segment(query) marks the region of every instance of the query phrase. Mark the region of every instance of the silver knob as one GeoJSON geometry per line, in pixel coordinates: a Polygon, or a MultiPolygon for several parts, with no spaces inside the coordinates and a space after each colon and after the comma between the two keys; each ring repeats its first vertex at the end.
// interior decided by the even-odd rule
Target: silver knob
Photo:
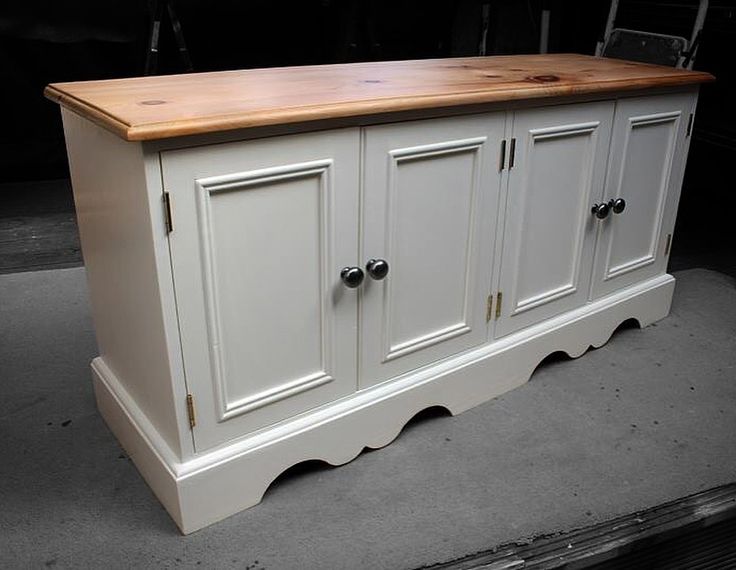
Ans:
{"type": "Polygon", "coordinates": [[[592,208],[592,213],[599,219],[605,219],[608,215],[610,211],[611,207],[609,203],[603,203],[599,204],[595,204],[592,208]]]}
{"type": "Polygon", "coordinates": [[[614,214],[620,214],[625,210],[626,206],[626,201],[622,198],[618,198],[614,200],[612,199],[609,204],[614,214]]]}
{"type": "Polygon", "coordinates": [[[384,279],[387,275],[389,271],[389,264],[385,260],[381,259],[370,259],[366,265],[366,269],[370,277],[375,280],[380,280],[384,279]]]}
{"type": "Polygon", "coordinates": [[[344,285],[349,288],[355,288],[359,286],[363,282],[364,278],[364,273],[362,269],[358,267],[344,267],[340,273],[340,277],[344,285]]]}

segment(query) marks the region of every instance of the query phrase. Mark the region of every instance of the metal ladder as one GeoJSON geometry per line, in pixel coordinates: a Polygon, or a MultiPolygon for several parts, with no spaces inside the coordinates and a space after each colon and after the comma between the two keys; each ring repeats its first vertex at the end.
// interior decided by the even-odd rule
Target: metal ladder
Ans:
{"type": "Polygon", "coordinates": [[[663,34],[646,31],[615,27],[616,16],[618,11],[619,0],[612,0],[603,39],[597,43],[596,56],[626,59],[688,69],[692,69],[694,64],[698,46],[708,7],[708,0],[699,0],[693,26],[692,32],[689,39],[679,36],[663,34]]]}

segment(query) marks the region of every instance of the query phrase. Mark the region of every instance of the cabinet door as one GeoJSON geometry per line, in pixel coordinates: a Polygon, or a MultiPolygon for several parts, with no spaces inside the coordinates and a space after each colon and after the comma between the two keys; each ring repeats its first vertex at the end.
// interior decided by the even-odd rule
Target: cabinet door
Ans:
{"type": "Polygon", "coordinates": [[[689,116],[694,106],[695,94],[681,94],[653,96],[618,100],[616,110],[604,200],[623,199],[626,207],[619,213],[612,213],[600,223],[600,234],[597,247],[592,296],[596,298],[632,284],[663,273],[666,269],[666,243],[673,224],[687,150],[686,132],[689,116]]]}
{"type": "Polygon", "coordinates": [[[590,210],[602,193],[614,102],[599,102],[519,111],[514,114],[512,135],[515,140],[515,157],[509,171],[507,204],[499,292],[502,296],[500,314],[495,333],[497,338],[587,303],[597,223],[590,210]]]}
{"type": "Polygon", "coordinates": [[[505,121],[503,113],[412,122],[365,129],[362,260],[383,259],[389,263],[389,274],[381,281],[367,276],[362,292],[361,317],[361,387],[369,386],[483,343],[487,340],[486,299],[489,292],[499,186],[498,157],[505,121]]]}
{"type": "Polygon", "coordinates": [[[351,129],[304,135],[297,135],[163,152],[161,156],[165,189],[170,193],[173,221],[170,243],[187,388],[194,396],[196,410],[195,445],[200,451],[354,392],[357,385],[357,293],[341,285],[340,268],[356,264],[357,250],[359,130],[351,129]]]}

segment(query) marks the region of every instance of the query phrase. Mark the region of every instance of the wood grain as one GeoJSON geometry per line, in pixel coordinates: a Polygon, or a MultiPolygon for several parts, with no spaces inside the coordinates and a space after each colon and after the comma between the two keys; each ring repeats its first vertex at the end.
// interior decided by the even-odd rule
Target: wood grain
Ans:
{"type": "Polygon", "coordinates": [[[571,54],[548,54],[402,61],[276,68],[53,84],[46,87],[45,95],[128,140],[138,141],[253,127],[352,117],[368,117],[372,115],[421,109],[443,108],[505,101],[635,90],[702,83],[715,79],[711,74],[626,61],[571,54]]]}

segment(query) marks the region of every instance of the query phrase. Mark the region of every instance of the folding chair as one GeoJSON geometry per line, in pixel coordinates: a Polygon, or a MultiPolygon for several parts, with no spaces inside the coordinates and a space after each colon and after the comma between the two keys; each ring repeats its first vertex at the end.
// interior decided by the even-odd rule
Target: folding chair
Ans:
{"type": "Polygon", "coordinates": [[[708,7],[708,0],[700,0],[697,9],[694,5],[690,7],[695,13],[694,23],[690,39],[679,36],[615,27],[617,13],[620,0],[612,0],[603,39],[597,44],[596,55],[606,57],[639,61],[688,69],[692,69],[708,7]]]}

